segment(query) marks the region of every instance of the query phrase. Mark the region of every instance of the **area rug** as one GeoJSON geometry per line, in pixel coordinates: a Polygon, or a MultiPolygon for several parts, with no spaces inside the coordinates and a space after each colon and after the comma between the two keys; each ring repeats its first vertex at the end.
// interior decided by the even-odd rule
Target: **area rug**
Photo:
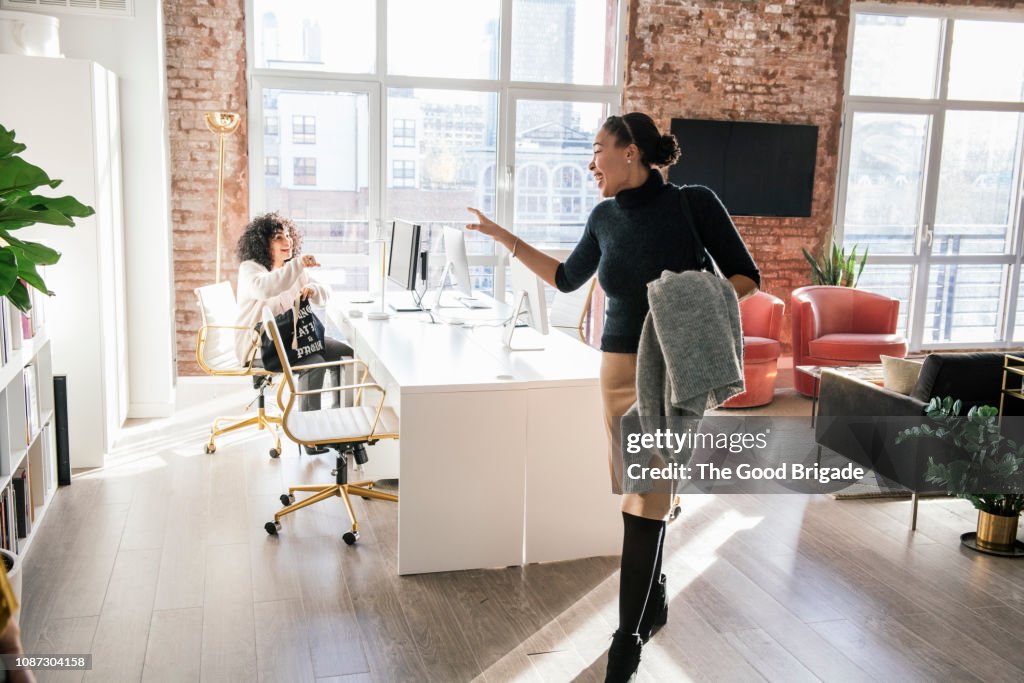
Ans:
{"type": "Polygon", "coordinates": [[[911,497],[911,491],[905,487],[879,474],[868,472],[864,478],[840,491],[828,494],[835,500],[853,499],[884,498],[907,498],[911,497]]]}

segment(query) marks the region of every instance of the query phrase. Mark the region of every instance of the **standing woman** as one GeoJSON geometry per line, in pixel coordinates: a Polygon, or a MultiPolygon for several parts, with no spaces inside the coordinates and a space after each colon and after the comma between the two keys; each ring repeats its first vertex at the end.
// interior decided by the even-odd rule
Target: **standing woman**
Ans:
{"type": "MultiPolygon", "coordinates": [[[[636,400],[637,351],[643,323],[649,309],[646,286],[666,271],[700,270],[697,247],[680,202],[685,198],[703,244],[741,299],[755,292],[760,282],[759,271],[723,205],[710,189],[698,186],[682,188],[666,183],[656,167],[668,167],[681,156],[675,137],[662,134],[648,114],[634,112],[607,118],[595,139],[589,168],[605,201],[596,205],[588,219],[582,237],[564,263],[537,250],[471,207],[479,222],[465,226],[494,238],[543,280],[566,293],[586,284],[595,272],[607,297],[605,326],[601,341],[602,360],[600,376],[605,426],[610,441],[609,462],[614,490],[621,494],[621,460],[611,436],[622,415],[636,400]]],[[[619,623],[609,651],[606,681],[629,681],[639,665],[641,646],[667,618],[666,578],[661,574],[662,544],[671,498],[667,492],[622,495],[622,511],[624,527],[620,577],[619,623]]]]}
{"type": "MultiPolygon", "coordinates": [[[[326,305],[329,295],[329,290],[311,278],[306,269],[320,266],[314,255],[300,255],[302,239],[293,221],[274,212],[258,216],[251,221],[238,241],[237,252],[241,261],[238,274],[237,300],[240,312],[239,327],[245,327],[236,335],[236,354],[240,363],[246,364],[260,335],[248,332],[260,323],[263,308],[269,306],[275,316],[287,312],[299,296],[318,306],[326,305]]],[[[303,365],[336,361],[345,356],[352,357],[353,351],[346,343],[325,336],[323,353],[311,355],[303,359],[303,365]]],[[[302,372],[299,379],[300,391],[323,386],[325,368],[318,368],[302,372]]],[[[321,393],[302,396],[302,411],[319,410],[321,406],[321,393]]],[[[340,385],[340,367],[330,368],[335,386],[340,385]]],[[[308,453],[326,452],[326,449],[306,447],[308,453]]]]}

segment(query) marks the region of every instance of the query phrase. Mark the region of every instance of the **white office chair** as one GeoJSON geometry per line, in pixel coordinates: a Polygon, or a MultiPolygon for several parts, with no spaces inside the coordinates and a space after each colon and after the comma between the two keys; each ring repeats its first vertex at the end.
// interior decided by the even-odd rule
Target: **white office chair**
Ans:
{"type": "Polygon", "coordinates": [[[566,293],[560,291],[556,292],[549,313],[549,322],[550,326],[572,336],[578,336],[582,342],[586,342],[585,324],[587,316],[591,306],[592,297],[596,284],[596,276],[589,283],[572,292],[566,293]]]}
{"type": "MultiPolygon", "coordinates": [[[[275,445],[270,451],[271,457],[277,458],[281,452],[281,443],[276,428],[281,422],[281,416],[268,414],[265,407],[264,391],[271,387],[276,374],[259,367],[253,367],[256,349],[245,364],[240,364],[235,355],[235,337],[237,330],[246,329],[236,325],[239,318],[239,310],[230,282],[223,282],[194,289],[202,316],[203,324],[198,333],[196,353],[197,364],[210,376],[233,377],[249,376],[253,378],[254,386],[258,391],[258,409],[256,415],[217,417],[212,424],[210,437],[205,449],[207,455],[216,451],[215,438],[223,434],[251,426],[269,430],[274,437],[275,445]]],[[[279,389],[278,396],[279,405],[281,398],[279,389]]]]}
{"type": "Polygon", "coordinates": [[[268,534],[275,535],[282,529],[281,518],[300,509],[337,496],[341,497],[351,522],[351,529],[343,535],[343,540],[351,546],[359,539],[358,524],[348,495],[353,493],[362,497],[397,502],[398,496],[374,490],[372,481],[348,482],[348,460],[351,455],[359,467],[367,461],[365,445],[372,445],[383,439],[397,439],[399,435],[398,416],[392,408],[384,406],[385,390],[378,384],[366,381],[369,369],[363,361],[356,359],[297,366],[290,366],[274,317],[268,309],[263,310],[263,324],[273,340],[281,362],[283,379],[291,391],[282,418],[282,428],[288,437],[299,444],[309,446],[323,446],[336,451],[335,483],[324,485],[301,485],[289,487],[287,494],[282,494],[281,501],[285,507],[274,515],[274,520],[266,523],[264,527],[268,534]],[[328,367],[360,364],[363,368],[361,380],[354,384],[302,391],[298,389],[295,372],[316,367],[328,367]],[[302,396],[315,393],[343,392],[355,389],[354,405],[313,411],[299,411],[296,404],[302,396]],[[365,389],[377,389],[381,397],[375,406],[361,406],[363,394],[365,389]],[[298,491],[313,492],[312,496],[296,502],[294,493],[298,491]]]}

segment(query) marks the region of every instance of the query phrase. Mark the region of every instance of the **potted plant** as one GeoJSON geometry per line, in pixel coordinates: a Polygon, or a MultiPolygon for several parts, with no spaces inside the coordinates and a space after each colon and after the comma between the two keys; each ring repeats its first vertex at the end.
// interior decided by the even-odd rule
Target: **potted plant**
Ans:
{"type": "Polygon", "coordinates": [[[35,189],[45,186],[56,189],[63,181],[51,178],[43,170],[27,162],[18,155],[27,147],[15,141],[15,133],[0,125],[0,297],[6,297],[25,314],[32,308],[28,285],[48,295],[52,295],[37,269],[38,265],[52,265],[59,260],[61,254],[44,245],[16,238],[11,232],[39,223],[70,227],[74,226],[74,219],[94,215],[94,210],[70,196],[50,197],[34,194],[35,189]]]}
{"type": "Polygon", "coordinates": [[[816,260],[806,248],[802,249],[803,254],[811,267],[811,285],[821,285],[855,287],[865,267],[868,254],[866,247],[858,262],[856,244],[852,248],[848,256],[843,248],[833,240],[830,249],[823,250],[821,261],[816,260]]]}
{"type": "Polygon", "coordinates": [[[927,404],[926,413],[934,425],[924,424],[903,430],[897,437],[897,444],[909,438],[931,438],[944,440],[965,456],[940,464],[930,457],[926,477],[929,482],[945,486],[949,494],[969,500],[979,512],[976,542],[979,549],[1007,553],[1014,552],[1019,518],[1024,505],[1024,447],[1001,433],[997,409],[990,406],[973,406],[964,417],[959,417],[961,402],[950,397],[935,397],[927,404]]]}

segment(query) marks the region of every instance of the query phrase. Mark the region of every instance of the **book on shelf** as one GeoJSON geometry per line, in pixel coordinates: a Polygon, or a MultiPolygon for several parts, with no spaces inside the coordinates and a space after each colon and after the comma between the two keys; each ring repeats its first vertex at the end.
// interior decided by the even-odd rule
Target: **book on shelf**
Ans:
{"type": "Polygon", "coordinates": [[[32,439],[39,430],[41,419],[35,367],[30,364],[25,366],[23,373],[23,379],[25,394],[26,418],[26,444],[30,444],[32,439]]]}
{"type": "Polygon", "coordinates": [[[28,473],[27,469],[20,469],[11,480],[14,493],[14,507],[15,529],[18,538],[26,538],[31,531],[32,515],[28,473]]]}
{"type": "Polygon", "coordinates": [[[17,531],[15,519],[15,511],[13,485],[9,483],[0,494],[0,522],[2,522],[2,532],[0,532],[0,543],[2,547],[16,554],[18,550],[17,531]]]}
{"type": "Polygon", "coordinates": [[[22,336],[21,320],[20,319],[21,313],[10,301],[5,299],[2,313],[5,319],[6,328],[8,340],[8,351],[15,351],[21,349],[23,341],[22,336]]]}
{"type": "Polygon", "coordinates": [[[4,366],[8,361],[9,356],[8,325],[8,316],[6,315],[7,307],[7,301],[5,297],[0,297],[0,367],[4,366]]]}

